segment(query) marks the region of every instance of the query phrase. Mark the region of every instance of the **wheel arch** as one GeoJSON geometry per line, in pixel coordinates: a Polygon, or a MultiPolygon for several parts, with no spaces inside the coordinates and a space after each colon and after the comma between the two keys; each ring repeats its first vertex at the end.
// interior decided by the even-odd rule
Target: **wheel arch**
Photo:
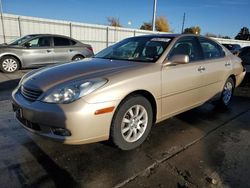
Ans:
{"type": "Polygon", "coordinates": [[[76,54],[70,59],[72,60],[77,56],[82,56],[80,57],[87,58],[82,54],[76,54]]]}
{"type": "Polygon", "coordinates": [[[234,82],[234,87],[236,87],[236,76],[233,74],[232,74],[227,78],[232,78],[234,82]]]}
{"type": "Polygon", "coordinates": [[[5,54],[1,56],[0,59],[1,59],[7,56],[13,57],[18,60],[18,62],[21,69],[22,67],[22,63],[21,59],[17,56],[13,54],[5,54]]]}
{"type": "Polygon", "coordinates": [[[157,117],[157,105],[155,97],[150,92],[146,90],[138,90],[134,91],[128,94],[122,99],[117,108],[118,109],[121,104],[123,104],[124,101],[128,98],[134,95],[138,95],[142,96],[147,99],[150,103],[152,108],[153,114],[153,121],[155,124],[157,117]]]}

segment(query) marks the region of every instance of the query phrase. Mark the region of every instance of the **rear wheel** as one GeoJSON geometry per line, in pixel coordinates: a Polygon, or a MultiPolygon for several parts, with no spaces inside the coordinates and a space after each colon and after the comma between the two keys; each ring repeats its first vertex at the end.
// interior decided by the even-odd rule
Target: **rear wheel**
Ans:
{"type": "Polygon", "coordinates": [[[111,138],[114,144],[118,147],[123,150],[130,150],[135,148],[142,144],[147,137],[151,129],[153,121],[153,114],[151,105],[147,99],[141,96],[137,95],[128,98],[119,106],[113,118],[111,126],[111,138]]]}
{"type": "Polygon", "coordinates": [[[1,58],[0,63],[0,67],[1,71],[2,71],[6,73],[12,73],[16,71],[20,68],[19,62],[15,57],[11,56],[5,56],[1,58]]]}
{"type": "Polygon", "coordinates": [[[229,78],[228,78],[225,84],[220,98],[219,103],[221,106],[226,107],[230,104],[231,100],[232,100],[234,87],[235,87],[234,81],[231,77],[229,78]]]}
{"type": "Polygon", "coordinates": [[[73,57],[72,60],[74,61],[78,61],[84,59],[84,57],[80,55],[77,55],[73,57]]]}

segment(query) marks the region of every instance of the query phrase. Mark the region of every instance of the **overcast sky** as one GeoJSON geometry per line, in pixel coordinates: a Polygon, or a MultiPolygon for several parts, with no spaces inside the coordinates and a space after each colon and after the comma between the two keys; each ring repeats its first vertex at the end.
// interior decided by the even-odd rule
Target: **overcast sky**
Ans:
{"type": "MultiPolygon", "coordinates": [[[[152,17],[153,4],[153,0],[2,0],[4,12],[9,13],[30,16],[49,18],[98,24],[107,24],[107,17],[110,16],[118,17],[122,25],[125,27],[139,28],[142,23],[146,21],[151,21],[152,17]],[[128,21],[132,22],[132,26],[128,26],[128,21]]],[[[208,32],[218,34],[227,35],[231,37],[235,36],[244,25],[250,28],[250,0],[158,0],[157,9],[157,15],[167,17],[171,28],[175,33],[179,33],[181,31],[182,19],[184,12],[186,12],[186,27],[200,25],[203,34],[208,32]]]]}

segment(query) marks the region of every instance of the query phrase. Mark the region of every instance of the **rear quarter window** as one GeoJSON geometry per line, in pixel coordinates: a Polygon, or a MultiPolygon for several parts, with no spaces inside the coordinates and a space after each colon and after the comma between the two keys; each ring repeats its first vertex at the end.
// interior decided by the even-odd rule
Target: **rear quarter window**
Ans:
{"type": "Polygon", "coordinates": [[[200,43],[203,51],[204,57],[206,59],[210,59],[221,58],[225,56],[225,53],[221,46],[219,45],[215,42],[211,40],[204,38],[199,38],[200,43]]]}

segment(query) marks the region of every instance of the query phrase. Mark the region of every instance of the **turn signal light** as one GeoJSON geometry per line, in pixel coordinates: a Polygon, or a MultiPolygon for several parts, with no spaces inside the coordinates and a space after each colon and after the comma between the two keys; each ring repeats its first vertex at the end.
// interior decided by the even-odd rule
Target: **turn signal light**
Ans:
{"type": "Polygon", "coordinates": [[[97,115],[111,112],[113,111],[115,107],[114,106],[112,107],[105,108],[97,110],[96,110],[94,114],[97,115]]]}

